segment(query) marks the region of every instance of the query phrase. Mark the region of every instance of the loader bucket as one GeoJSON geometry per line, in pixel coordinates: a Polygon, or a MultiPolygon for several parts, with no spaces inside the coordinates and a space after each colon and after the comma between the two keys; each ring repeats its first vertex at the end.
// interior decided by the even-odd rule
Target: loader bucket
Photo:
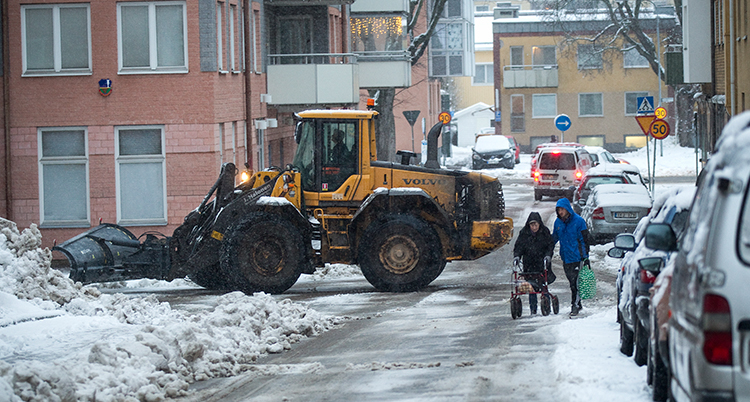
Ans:
{"type": "Polygon", "coordinates": [[[103,223],[52,248],[65,254],[70,264],[70,278],[83,283],[112,281],[117,268],[122,267],[123,260],[141,249],[141,245],[138,239],[126,228],[113,224],[103,223]]]}

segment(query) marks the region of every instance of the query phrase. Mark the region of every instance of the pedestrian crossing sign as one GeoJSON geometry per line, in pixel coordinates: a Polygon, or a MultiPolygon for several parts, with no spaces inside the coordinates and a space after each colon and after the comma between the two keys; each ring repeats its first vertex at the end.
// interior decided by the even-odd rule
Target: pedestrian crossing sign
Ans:
{"type": "Polygon", "coordinates": [[[646,96],[644,97],[637,97],[637,104],[638,106],[637,110],[637,114],[653,114],[655,109],[654,106],[654,100],[653,96],[646,96]]]}

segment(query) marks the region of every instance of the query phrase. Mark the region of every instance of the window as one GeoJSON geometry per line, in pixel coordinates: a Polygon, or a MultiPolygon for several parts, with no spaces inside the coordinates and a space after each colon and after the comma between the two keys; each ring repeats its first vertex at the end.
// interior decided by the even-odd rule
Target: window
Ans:
{"type": "Polygon", "coordinates": [[[578,45],[577,50],[578,69],[599,69],[603,68],[603,61],[601,51],[594,45],[578,45]]]}
{"type": "MultiPolygon", "coordinates": [[[[292,15],[278,18],[278,27],[276,48],[279,54],[309,54],[313,52],[313,26],[312,17],[308,15],[292,15]]],[[[281,59],[281,64],[295,64],[304,63],[304,57],[285,57],[281,59]]]]}
{"type": "Polygon", "coordinates": [[[38,130],[39,151],[40,215],[41,225],[47,227],[89,226],[87,133],[85,128],[47,128],[38,130]]]}
{"type": "Polygon", "coordinates": [[[186,9],[184,1],[161,1],[159,2],[134,2],[118,3],[118,32],[119,68],[121,73],[188,72],[186,9]]]}
{"type": "Polygon", "coordinates": [[[533,67],[538,68],[542,68],[546,66],[556,66],[556,50],[555,46],[532,46],[532,63],[533,67]]]}
{"type": "MultiPolygon", "coordinates": [[[[593,135],[589,136],[577,136],[577,142],[584,145],[589,146],[596,146],[600,147],[604,146],[605,141],[605,137],[602,135],[593,135]]],[[[590,155],[592,158],[596,156],[592,152],[590,155]]]]}
{"type": "Polygon", "coordinates": [[[510,62],[511,66],[518,66],[520,69],[524,65],[523,46],[512,46],[510,49],[510,62]]]}
{"type": "Polygon", "coordinates": [[[645,97],[650,94],[647,92],[625,92],[625,115],[636,115],[638,107],[637,100],[638,97],[645,97]]]}
{"type": "Polygon", "coordinates": [[[22,32],[23,72],[24,76],[53,74],[68,75],[78,75],[91,74],[90,11],[88,4],[72,4],[68,5],[27,5],[21,7],[22,16],[21,21],[22,32]]]}
{"type": "Polygon", "coordinates": [[[452,18],[456,17],[457,18],[462,17],[461,7],[462,0],[446,0],[445,3],[443,12],[442,17],[445,18],[452,18]]]}
{"type": "Polygon", "coordinates": [[[637,135],[625,135],[625,146],[628,148],[640,148],[645,147],[647,143],[648,137],[642,134],[637,135]]]}
{"type": "Polygon", "coordinates": [[[224,60],[226,52],[225,53],[224,38],[224,22],[224,2],[218,2],[216,6],[216,11],[217,21],[216,25],[217,33],[217,52],[218,70],[221,72],[225,72],[225,65],[224,60]]]}
{"type": "Polygon", "coordinates": [[[603,116],[603,106],[602,93],[580,93],[579,96],[579,116],[583,117],[590,116],[603,116]]]}
{"type": "Polygon", "coordinates": [[[363,52],[377,51],[384,52],[397,52],[408,48],[407,26],[406,28],[407,19],[403,16],[397,15],[368,15],[366,16],[354,16],[350,18],[353,51],[358,53],[363,52]]]}
{"type": "Polygon", "coordinates": [[[488,5],[476,5],[475,7],[475,11],[478,13],[483,12],[489,12],[490,10],[488,5]]]}
{"type": "Polygon", "coordinates": [[[435,77],[440,76],[458,76],[463,75],[463,66],[464,38],[463,31],[464,25],[461,23],[454,23],[448,24],[442,23],[438,23],[433,36],[430,40],[431,46],[431,67],[432,71],[431,76],[435,77]]]}
{"type": "Polygon", "coordinates": [[[322,157],[321,191],[328,192],[336,191],[350,176],[357,173],[357,146],[356,141],[357,135],[355,123],[347,122],[339,122],[334,121],[323,123],[321,129],[323,144],[322,157]]]}
{"type": "Polygon", "coordinates": [[[166,210],[166,184],[164,138],[163,127],[145,126],[139,127],[116,127],[115,132],[115,143],[118,223],[130,225],[150,225],[167,223],[166,210]]]}
{"type": "Polygon", "coordinates": [[[556,117],[557,113],[556,104],[556,94],[532,94],[532,118],[552,118],[556,117]]]}
{"type": "Polygon", "coordinates": [[[515,94],[510,96],[511,102],[511,118],[510,122],[511,128],[511,132],[525,132],[525,121],[524,98],[524,94],[515,94]]]}
{"type": "Polygon", "coordinates": [[[623,52],[623,64],[624,68],[646,68],[650,66],[648,60],[644,57],[635,49],[631,49],[623,52]]]}
{"type": "Polygon", "coordinates": [[[473,78],[473,84],[493,84],[493,64],[475,64],[475,74],[473,78]]]}

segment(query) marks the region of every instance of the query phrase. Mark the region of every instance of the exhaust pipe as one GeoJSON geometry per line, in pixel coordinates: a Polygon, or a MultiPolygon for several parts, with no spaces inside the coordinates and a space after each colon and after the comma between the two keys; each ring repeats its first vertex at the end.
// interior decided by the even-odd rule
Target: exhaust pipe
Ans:
{"type": "Polygon", "coordinates": [[[428,168],[432,168],[439,169],[440,165],[438,161],[438,138],[441,133],[444,124],[442,122],[438,122],[431,128],[428,134],[427,139],[427,158],[424,166],[428,168]]]}

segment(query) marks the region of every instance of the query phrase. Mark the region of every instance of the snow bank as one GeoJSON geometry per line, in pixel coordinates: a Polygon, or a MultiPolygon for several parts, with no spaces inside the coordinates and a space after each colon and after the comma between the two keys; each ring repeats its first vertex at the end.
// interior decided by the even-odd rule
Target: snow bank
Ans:
{"type": "Polygon", "coordinates": [[[288,299],[279,301],[262,292],[251,296],[235,292],[216,297],[200,311],[188,313],[172,309],[168,303],[160,303],[155,296],[131,297],[121,294],[105,295],[91,286],[81,286],[50,267],[51,255],[48,249],[41,249],[41,234],[34,225],[20,233],[14,223],[0,218],[0,360],[0,400],[21,401],[156,401],[188,394],[188,383],[212,377],[229,376],[250,369],[260,354],[281,352],[304,337],[316,335],[332,327],[339,319],[322,315],[288,299]]]}

